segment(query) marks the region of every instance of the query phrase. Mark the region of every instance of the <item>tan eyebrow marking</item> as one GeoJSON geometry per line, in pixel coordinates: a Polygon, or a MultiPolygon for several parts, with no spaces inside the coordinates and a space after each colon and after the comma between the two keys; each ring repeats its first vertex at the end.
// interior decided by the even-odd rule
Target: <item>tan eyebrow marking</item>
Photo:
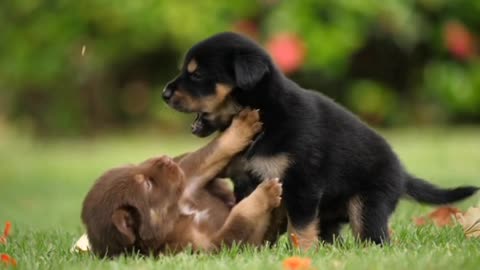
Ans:
{"type": "Polygon", "coordinates": [[[195,59],[194,59],[190,60],[190,61],[187,66],[187,70],[189,73],[193,73],[198,67],[198,65],[195,59]]]}
{"type": "Polygon", "coordinates": [[[145,181],[146,180],[144,175],[142,174],[138,174],[134,176],[134,178],[136,182],[141,183],[145,181]]]}

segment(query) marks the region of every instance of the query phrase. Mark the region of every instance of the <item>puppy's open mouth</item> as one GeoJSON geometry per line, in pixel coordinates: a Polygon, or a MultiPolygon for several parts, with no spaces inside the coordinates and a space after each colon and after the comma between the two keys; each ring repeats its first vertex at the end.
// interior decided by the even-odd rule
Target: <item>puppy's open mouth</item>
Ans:
{"type": "Polygon", "coordinates": [[[207,120],[207,117],[205,113],[197,113],[195,119],[191,125],[191,130],[193,134],[199,137],[206,137],[210,135],[216,131],[215,127],[207,120]]]}
{"type": "Polygon", "coordinates": [[[196,117],[194,121],[191,126],[191,130],[193,134],[199,137],[206,137],[210,135],[216,131],[224,131],[231,124],[231,120],[224,123],[215,119],[214,115],[207,113],[201,113],[196,113],[196,117]]]}

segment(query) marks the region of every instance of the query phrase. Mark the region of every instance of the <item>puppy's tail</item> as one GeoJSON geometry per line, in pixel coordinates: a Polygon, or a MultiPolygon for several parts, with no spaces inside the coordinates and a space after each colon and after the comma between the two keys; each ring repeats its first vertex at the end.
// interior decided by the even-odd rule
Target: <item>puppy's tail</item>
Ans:
{"type": "Polygon", "coordinates": [[[406,194],[413,198],[415,200],[419,202],[430,204],[445,204],[455,202],[466,198],[472,195],[479,190],[479,187],[470,186],[466,186],[449,189],[443,189],[435,186],[422,179],[417,178],[412,176],[408,176],[406,187],[406,194]]]}

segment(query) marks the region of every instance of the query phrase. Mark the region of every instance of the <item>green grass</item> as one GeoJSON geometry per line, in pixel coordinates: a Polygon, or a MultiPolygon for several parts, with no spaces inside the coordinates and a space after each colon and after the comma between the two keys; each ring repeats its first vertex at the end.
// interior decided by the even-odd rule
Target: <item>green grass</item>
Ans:
{"type": "MultiPolygon", "coordinates": [[[[94,179],[106,169],[121,164],[141,161],[147,157],[165,153],[172,155],[197,148],[206,141],[187,136],[157,135],[128,135],[87,140],[56,140],[40,143],[0,130],[0,225],[7,220],[12,220],[14,230],[7,246],[0,246],[0,253],[8,253],[17,259],[20,269],[263,269],[281,269],[281,261],[285,258],[300,253],[295,250],[289,249],[284,238],[275,248],[236,250],[225,250],[216,255],[193,255],[188,253],[157,259],[147,259],[135,257],[112,260],[99,260],[87,254],[71,254],[69,249],[81,234],[80,209],[83,198],[94,179]]],[[[412,217],[428,213],[433,208],[403,200],[391,220],[391,226],[395,232],[391,246],[380,247],[356,243],[346,229],[346,240],[341,244],[323,246],[315,251],[299,255],[312,257],[315,269],[480,269],[480,239],[465,239],[461,227],[439,228],[432,226],[417,228],[411,222],[412,217]]],[[[480,185],[480,129],[470,128],[450,128],[446,129],[412,129],[383,132],[411,172],[443,186],[470,184],[480,185]]],[[[480,203],[480,195],[458,204],[463,209],[480,203]]]]}

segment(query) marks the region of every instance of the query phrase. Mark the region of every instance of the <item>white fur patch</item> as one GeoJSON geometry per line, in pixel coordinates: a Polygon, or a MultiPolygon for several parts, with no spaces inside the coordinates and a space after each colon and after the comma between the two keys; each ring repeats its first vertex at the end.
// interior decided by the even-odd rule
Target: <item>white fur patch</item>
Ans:
{"type": "Polygon", "coordinates": [[[263,180],[275,178],[279,178],[281,181],[284,174],[287,169],[288,169],[291,164],[291,160],[287,154],[278,154],[278,155],[266,157],[254,157],[248,161],[247,165],[247,169],[251,171],[251,172],[259,177],[263,180]]]}
{"type": "Polygon", "coordinates": [[[209,209],[204,209],[206,210],[198,211],[196,212],[194,217],[194,221],[198,224],[208,219],[209,215],[209,209]]]}
{"type": "Polygon", "coordinates": [[[193,218],[194,222],[198,224],[208,219],[209,215],[209,209],[201,210],[201,211],[192,207],[193,206],[186,204],[184,204],[180,206],[180,210],[183,215],[189,216],[193,216],[193,218]]]}

